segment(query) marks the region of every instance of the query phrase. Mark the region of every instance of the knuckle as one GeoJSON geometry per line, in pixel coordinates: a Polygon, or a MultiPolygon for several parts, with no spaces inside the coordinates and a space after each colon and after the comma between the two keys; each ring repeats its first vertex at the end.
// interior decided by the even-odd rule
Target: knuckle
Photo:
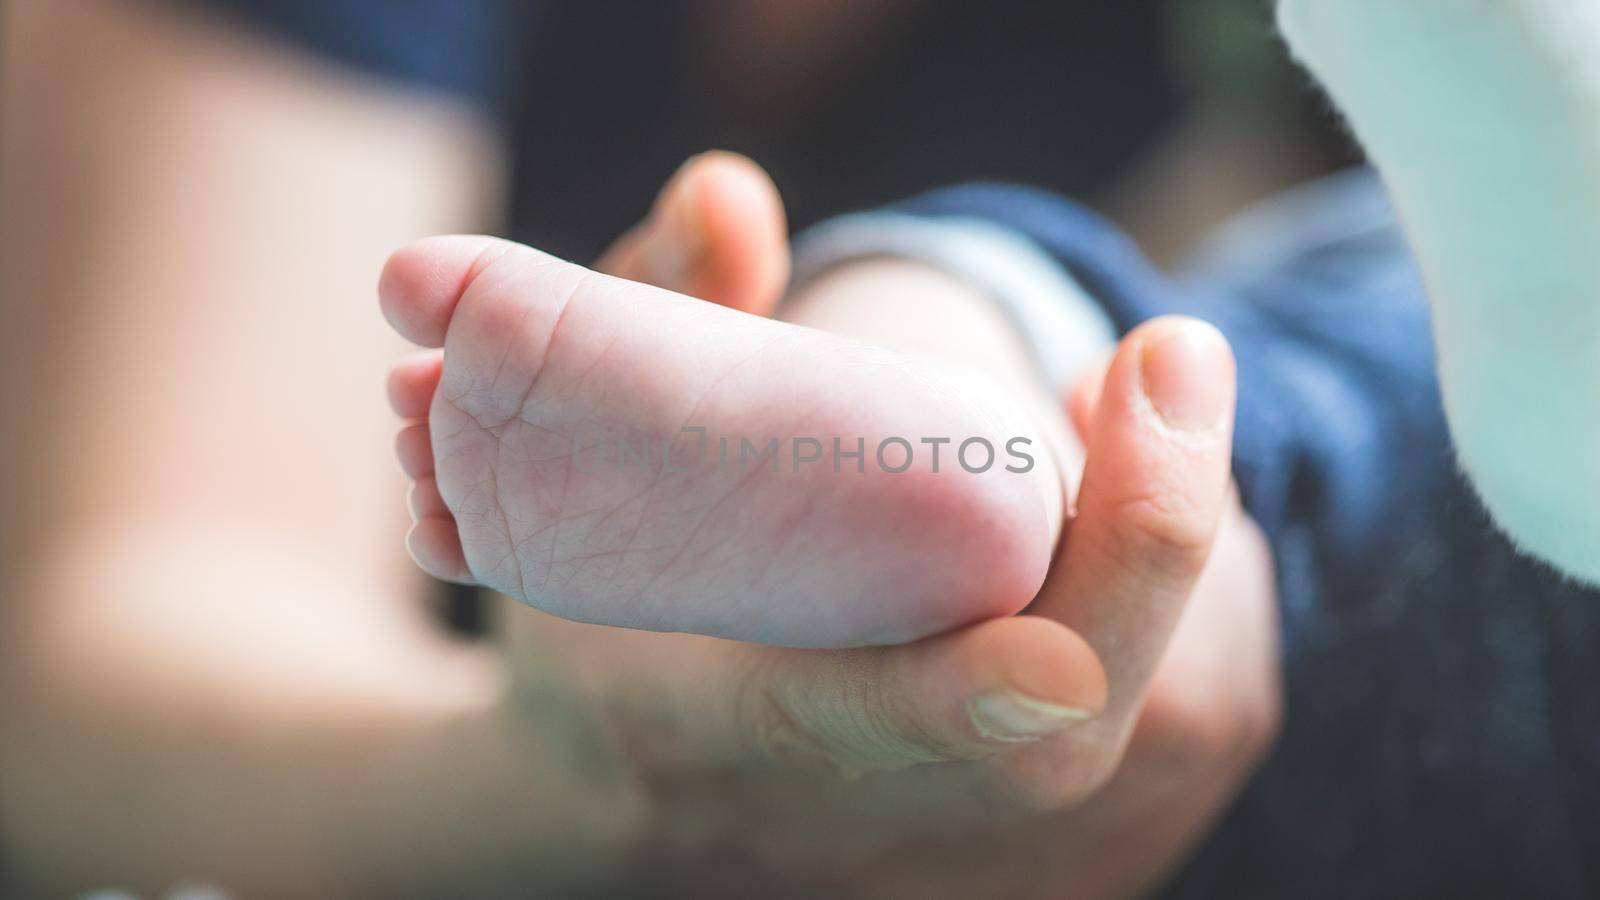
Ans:
{"type": "Polygon", "coordinates": [[[1125,498],[1111,510],[1106,535],[1115,546],[1108,548],[1128,565],[1169,577],[1188,578],[1196,576],[1204,567],[1210,556],[1215,529],[1212,517],[1187,497],[1176,493],[1151,493],[1125,498]]]}
{"type": "Polygon", "coordinates": [[[937,726],[911,698],[889,688],[885,679],[874,679],[866,690],[851,692],[821,717],[826,723],[819,729],[833,739],[844,755],[876,768],[891,769],[922,763],[954,761],[966,758],[961,740],[937,726]]]}
{"type": "Polygon", "coordinates": [[[767,671],[744,678],[737,694],[735,715],[758,760],[772,766],[814,773],[848,775],[820,739],[793,714],[788,703],[773,686],[770,667],[761,667],[767,671]]]}
{"type": "Polygon", "coordinates": [[[890,758],[893,740],[861,696],[841,697],[819,689],[819,682],[809,677],[812,673],[783,672],[781,665],[772,661],[756,661],[753,676],[744,678],[737,704],[739,721],[759,760],[777,769],[848,781],[882,765],[885,758],[890,758]]]}
{"type": "Polygon", "coordinates": [[[952,761],[967,758],[961,738],[934,727],[911,699],[885,687],[885,679],[851,679],[852,689],[835,691],[836,684],[812,671],[790,678],[770,662],[759,662],[754,665],[765,670],[745,679],[738,702],[742,726],[762,760],[786,769],[851,779],[871,771],[898,769],[921,763],[952,761]]]}

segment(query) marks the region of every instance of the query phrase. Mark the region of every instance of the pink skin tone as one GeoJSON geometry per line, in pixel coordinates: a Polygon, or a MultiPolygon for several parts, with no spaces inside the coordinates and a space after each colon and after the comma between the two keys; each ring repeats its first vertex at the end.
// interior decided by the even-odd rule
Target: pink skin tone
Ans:
{"type": "MultiPolygon", "coordinates": [[[[773,884],[824,895],[1125,897],[1143,895],[1205,829],[1270,739],[1276,687],[1268,558],[1226,491],[1227,428],[1177,433],[1151,412],[1170,384],[1143,371],[1203,332],[1188,322],[1155,322],[1127,338],[1080,426],[1088,458],[1086,487],[1046,585],[1030,610],[902,645],[825,652],[569,623],[525,608],[497,617],[501,640],[468,647],[433,633],[394,531],[395,474],[372,458],[392,426],[370,403],[369,378],[398,351],[358,298],[389,249],[414,235],[481,226],[502,193],[493,137],[469,116],[338,73],[165,3],[0,3],[5,127],[0,127],[0,285],[19,364],[51,389],[11,411],[32,425],[3,448],[22,496],[4,507],[20,550],[5,585],[0,797],[10,863],[0,877],[20,896],[73,896],[110,883],[153,895],[197,875],[246,896],[543,893],[689,891],[728,870],[694,867],[699,846],[772,865],[773,884]],[[642,847],[683,875],[633,865],[642,847]],[[117,115],[132,97],[155,118],[117,115]]],[[[728,176],[725,156],[718,177],[692,166],[653,217],[596,268],[765,316],[784,277],[782,218],[768,182],[728,176]]],[[[877,262],[846,267],[809,289],[814,326],[874,342],[963,320],[961,359],[1007,331],[982,323],[993,305],[958,281],[877,262]],[[860,327],[863,312],[896,326],[892,335],[860,327]]],[[[441,370],[437,349],[396,371],[395,397],[408,419],[425,417],[441,370]]],[[[1186,380],[1229,393],[1229,371],[1201,353],[1186,380]]],[[[1030,413],[1060,417],[1059,402],[1045,395],[1030,413]]],[[[1027,390],[1000,370],[985,371],[1026,400],[1027,390]]]]}
{"type": "MultiPolygon", "coordinates": [[[[775,645],[821,647],[896,644],[1019,611],[1037,595],[1054,550],[1047,480],[1007,471],[1003,447],[1015,436],[1027,436],[1034,456],[1045,452],[1025,409],[996,386],[873,345],[762,318],[570,265],[519,245],[487,238],[449,237],[416,243],[392,256],[380,284],[385,313],[404,337],[445,351],[426,423],[401,438],[401,456],[415,481],[413,553],[437,577],[483,583],[566,619],[655,630],[679,630],[775,645]],[[827,452],[835,435],[849,451],[862,439],[869,455],[864,472],[830,462],[743,465],[735,459],[745,438],[757,449],[776,437],[786,452],[793,437],[817,437],[827,452]],[[595,455],[574,459],[575,446],[674,448],[674,466],[695,462],[699,439],[683,434],[684,426],[705,427],[711,442],[727,437],[731,464],[716,465],[714,442],[695,471],[668,475],[655,466],[597,464],[595,455]],[[994,467],[975,475],[956,465],[951,443],[937,472],[923,437],[982,438],[997,450],[994,467]],[[918,448],[910,471],[892,475],[871,460],[872,448],[897,435],[918,448]]],[[[397,379],[422,382],[436,374],[431,360],[397,379]]]]}
{"type": "MultiPolygon", "coordinates": [[[[1039,876],[1082,897],[1134,895],[1155,884],[1228,799],[1271,740],[1277,707],[1270,567],[1264,544],[1228,492],[1227,450],[1231,403],[1231,360],[1215,358],[1214,332],[1186,321],[1162,320],[1140,328],[1064,402],[1077,434],[1069,467],[1088,466],[1070,531],[1044,588],[1026,615],[995,619],[912,644],[819,654],[617,629],[594,629],[541,616],[508,616],[513,659],[533,683],[545,683],[550,666],[593,686],[603,708],[647,711],[638,719],[660,723],[627,743],[653,749],[636,764],[667,781],[742,757],[878,776],[846,783],[844,809],[875,808],[875,820],[903,822],[900,848],[838,873],[856,885],[957,896],[1034,884],[1039,876]],[[1074,713],[1053,719],[985,718],[998,696],[1074,713]],[[913,840],[919,828],[954,829],[987,822],[983,836],[913,840]],[[739,702],[726,706],[704,691],[725,684],[739,702]],[[1221,413],[1211,427],[1173,427],[1221,413]],[[1053,871],[1040,876],[1034,862],[1053,859],[1053,871]]],[[[693,161],[666,191],[655,213],[598,264],[605,271],[671,287],[696,280],[725,306],[757,314],[771,312],[785,259],[780,207],[759,170],[722,159],[693,161]],[[719,234],[702,224],[688,254],[659,252],[681,214],[684,181],[699,182],[710,197],[703,221],[736,220],[768,198],[767,211],[719,234]],[[721,202],[743,190],[748,204],[721,202]]],[[[802,842],[817,854],[859,858],[862,835],[848,812],[837,819],[826,802],[778,816],[783,828],[740,828],[739,843],[802,842]]],[[[428,414],[440,379],[441,355],[428,350],[395,368],[390,396],[400,416],[419,420],[428,414]]],[[[402,430],[398,448],[406,470],[425,476],[435,468],[425,423],[402,430]]],[[[847,273],[840,285],[818,285],[824,308],[858,275],[847,273]]],[[[919,284],[909,301],[920,308],[937,301],[919,284]]],[[[760,804],[761,786],[742,782],[741,795],[760,804]]]]}

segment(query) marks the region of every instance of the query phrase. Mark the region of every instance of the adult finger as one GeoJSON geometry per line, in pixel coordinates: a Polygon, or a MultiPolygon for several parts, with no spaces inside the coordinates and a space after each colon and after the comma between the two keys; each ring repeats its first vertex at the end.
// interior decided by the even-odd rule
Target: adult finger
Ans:
{"type": "Polygon", "coordinates": [[[767,173],[747,157],[715,150],[692,157],[668,180],[648,218],[618,240],[594,266],[599,271],[693,296],[763,317],[773,310],[789,277],[789,258],[785,214],[780,195],[767,173]]]}
{"type": "Polygon", "coordinates": [[[1030,615],[987,621],[955,632],[906,645],[843,651],[814,651],[753,648],[748,675],[734,690],[735,701],[721,706],[737,751],[785,765],[818,766],[853,774],[898,769],[926,762],[982,759],[1083,725],[1102,711],[1106,698],[1105,673],[1093,652],[1079,636],[1057,623],[1030,615]]]}
{"type": "Polygon", "coordinates": [[[1075,518],[1068,530],[1064,550],[1032,612],[1060,622],[1082,636],[1100,657],[1110,682],[1107,709],[1094,725],[1075,737],[1118,752],[1131,728],[1145,690],[1209,556],[1229,494],[1236,369],[1226,341],[1216,329],[1196,320],[1170,316],[1143,325],[1123,341],[1110,365],[1084,435],[1088,455],[1075,518]]]}

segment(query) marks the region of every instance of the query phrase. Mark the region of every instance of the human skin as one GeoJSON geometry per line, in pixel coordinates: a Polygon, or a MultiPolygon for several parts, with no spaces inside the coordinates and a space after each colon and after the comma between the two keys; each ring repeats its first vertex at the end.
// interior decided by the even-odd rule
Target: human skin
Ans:
{"type": "MultiPolygon", "coordinates": [[[[1022,763],[915,765],[934,758],[994,756],[1079,769],[1074,791],[995,792],[1005,803],[946,804],[954,827],[1020,825],[1045,808],[1065,816],[1074,797],[1118,767],[1113,753],[1073,763],[1042,742],[1021,747],[974,738],[962,697],[1013,679],[1057,699],[1092,707],[1096,672],[1111,674],[1111,698],[1130,693],[1069,628],[1043,615],[1012,618],[907,647],[822,655],[571,625],[508,607],[506,647],[465,647],[430,630],[421,585],[401,551],[401,479],[383,463],[394,425],[371,404],[381,367],[399,351],[370,313],[370,282],[386,250],[417,235],[489,224],[500,161],[487,129],[460,110],[370,84],[169,6],[79,2],[5,4],[0,29],[0,307],[10,383],[36,387],[4,394],[7,432],[0,651],[0,849],[8,894],[52,896],[110,883],[153,894],[181,879],[211,881],[246,895],[440,896],[693,884],[718,837],[748,853],[757,883],[787,868],[814,882],[837,874],[862,893],[956,857],[903,825],[932,818],[902,814],[886,829],[865,813],[904,800],[1031,784],[1005,774],[1022,763]],[[877,836],[871,860],[832,852],[828,834],[877,836]],[[794,831],[773,835],[742,804],[787,812],[794,831]]],[[[1066,840],[1090,863],[1111,867],[1128,817],[1143,808],[1152,856],[1093,877],[1099,887],[1147,881],[1201,829],[1269,732],[1271,669],[1222,665],[1271,655],[1250,627],[1209,635],[1184,620],[1141,705],[1120,701],[1138,723],[1125,765],[1096,798],[1123,814],[1084,817],[1003,845],[1066,840]],[[1138,762],[1185,785],[1189,818],[1147,797],[1163,781],[1135,776],[1138,793],[1115,793],[1138,762]]],[[[1160,530],[1125,532],[1095,596],[1183,602],[1188,590],[1128,582],[1144,566],[1165,573],[1160,530]]],[[[1010,860],[999,851],[970,860],[974,876],[1010,860]]]]}
{"type": "Polygon", "coordinates": [[[424,423],[432,452],[412,491],[420,524],[411,546],[434,575],[480,582],[564,618],[616,626],[697,633],[774,645],[829,648],[898,644],[1022,610],[1037,594],[1051,558],[1064,504],[1060,473],[1014,395],[976,370],[957,370],[831,331],[776,322],[588,270],[499,238],[460,236],[422,240],[394,254],[379,285],[385,315],[404,335],[445,353],[424,423]],[[957,445],[983,441],[990,455],[977,469],[957,464],[957,445]],[[1003,450],[1026,440],[1037,460],[1019,468],[1003,450]],[[942,466],[923,441],[940,436],[947,443],[942,466]],[[893,441],[907,448],[894,469],[882,453],[893,441]],[[827,456],[852,446],[856,463],[827,456]],[[803,439],[816,449],[809,464],[801,459],[803,439]],[[644,462],[618,462],[627,446],[644,462]]]}
{"type": "MultiPolygon", "coordinates": [[[[628,720],[656,722],[628,742],[653,751],[642,760],[663,781],[733,778],[739,789],[710,799],[712,818],[735,834],[708,825],[702,844],[722,851],[736,845],[791,881],[832,870],[832,890],[921,890],[960,896],[977,890],[1060,891],[1069,896],[1127,896],[1157,883],[1227,800],[1271,740],[1277,716],[1276,644],[1270,564],[1264,541],[1229,496],[1217,549],[1166,656],[1163,615],[1178,612],[1187,593],[1153,589],[1165,572],[1182,581],[1185,564],[1183,529],[1154,529],[1162,549],[1144,548],[1142,565],[1095,565],[1090,578],[1075,582],[1064,562],[1029,617],[1001,620],[971,634],[928,644],[969,664],[1039,653],[1053,623],[1072,622],[1088,636],[1113,676],[1107,705],[1096,719],[1012,752],[965,764],[954,760],[984,752],[956,702],[957,715],[913,721],[895,713],[937,706],[963,679],[904,682],[903,648],[831,654],[781,652],[686,636],[618,632],[533,616],[507,622],[531,647],[516,659],[559,659],[613,707],[646,711],[628,720]],[[749,753],[852,777],[842,781],[793,780],[767,768],[761,778],[734,777],[735,760],[749,753]],[[812,676],[794,677],[791,667],[855,670],[866,693],[836,694],[812,676]],[[722,712],[679,684],[735,685],[741,701],[722,712]],[[1019,881],[1017,860],[1048,849],[1050,880],[1040,881],[1035,863],[1019,881]],[[725,757],[684,761],[682,746],[726,746],[725,757]],[[1103,611],[1126,605],[1139,610],[1120,626],[1103,611]],[[1137,721],[1126,765],[1120,762],[1123,742],[1137,721]],[[795,805],[794,792],[828,801],[795,805]],[[1143,680],[1158,657],[1161,663],[1145,693],[1143,680]]],[[[822,277],[791,304],[791,316],[931,353],[954,352],[970,364],[1017,364],[1024,358],[989,302],[965,285],[916,264],[874,260],[822,277]],[[953,327],[893,328],[913,311],[953,327]],[[983,335],[992,335],[996,354],[985,354],[983,335]]],[[[746,163],[726,158],[694,160],[663,194],[670,199],[689,181],[752,179],[746,163]]],[[[1077,429],[1094,447],[1103,381],[1091,377],[1070,403],[1077,429]]],[[[399,392],[403,414],[423,415],[437,374],[436,365],[399,392]]],[[[1092,464],[1078,546],[1097,547],[1100,494],[1092,464]]],[[[626,242],[604,262],[645,281],[657,277],[649,254],[629,254],[626,242]]],[[[771,311],[771,299],[745,293],[722,301],[748,312],[771,311]]],[[[1156,491],[1131,507],[1181,509],[1193,504],[1156,491]]],[[[1175,450],[1158,434],[1134,432],[1147,451],[1175,450]]],[[[1111,543],[1129,551],[1143,542],[1137,525],[1111,543]]],[[[1118,360],[1136,358],[1145,331],[1127,341],[1118,360]]],[[[1122,444],[1112,459],[1138,458],[1141,448],[1122,444]]],[[[1174,477],[1180,468],[1169,460],[1157,468],[1174,477]]]]}

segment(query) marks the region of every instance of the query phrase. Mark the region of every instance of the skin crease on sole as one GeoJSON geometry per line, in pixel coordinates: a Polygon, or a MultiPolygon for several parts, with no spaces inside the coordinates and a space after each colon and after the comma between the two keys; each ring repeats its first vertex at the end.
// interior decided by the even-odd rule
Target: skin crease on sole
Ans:
{"type": "MultiPolygon", "coordinates": [[[[1038,592],[1053,550],[1038,483],[1005,467],[1026,465],[1006,452],[1013,437],[1031,437],[1036,466],[1045,456],[1025,417],[1000,389],[876,347],[716,307],[687,297],[594,273],[519,246],[477,237],[424,240],[396,255],[385,275],[385,309],[404,334],[426,345],[445,344],[445,363],[429,418],[438,494],[457,531],[472,578],[567,619],[644,628],[664,627],[789,646],[827,647],[898,643],[1023,609],[1038,592]],[[986,472],[971,474],[955,458],[962,441],[981,437],[996,453],[986,472]],[[777,459],[759,456],[776,439],[777,459]]],[[[974,443],[965,458],[974,469],[988,461],[983,444],[974,443]]]]}

